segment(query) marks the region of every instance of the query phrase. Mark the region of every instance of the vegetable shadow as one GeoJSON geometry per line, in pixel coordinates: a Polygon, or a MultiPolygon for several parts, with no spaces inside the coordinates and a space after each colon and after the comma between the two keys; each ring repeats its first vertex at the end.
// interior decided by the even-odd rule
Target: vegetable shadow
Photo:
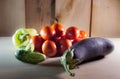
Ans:
{"type": "MultiPolygon", "coordinates": [[[[17,76],[17,79],[64,79],[61,77],[60,76],[61,73],[65,73],[63,66],[60,64],[60,58],[51,58],[49,59],[48,59],[45,61],[41,63],[40,63],[32,68],[32,70],[27,69],[29,70],[24,70],[24,73],[20,71],[16,73],[21,75],[18,76],[20,77],[17,76]]],[[[78,66],[79,67],[84,64],[89,64],[87,63],[94,62],[100,60],[104,58],[104,56],[100,56],[93,58],[91,60],[91,58],[85,61],[81,62],[78,66]]],[[[13,77],[9,79],[14,79],[14,77],[13,77]]]]}
{"type": "Polygon", "coordinates": [[[91,58],[84,61],[77,65],[80,65],[78,66],[85,64],[97,61],[105,58],[105,56],[96,56],[98,57],[91,58]]]}

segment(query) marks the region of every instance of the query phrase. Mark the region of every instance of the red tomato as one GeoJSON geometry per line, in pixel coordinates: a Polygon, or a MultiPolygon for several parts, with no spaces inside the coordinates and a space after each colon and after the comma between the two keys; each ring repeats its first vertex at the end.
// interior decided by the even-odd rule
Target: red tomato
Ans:
{"type": "Polygon", "coordinates": [[[79,29],[77,27],[73,26],[72,26],[68,28],[67,27],[66,34],[66,38],[71,39],[75,39],[79,37],[80,33],[79,34],[79,29]]]}
{"type": "Polygon", "coordinates": [[[45,55],[49,57],[51,57],[55,56],[57,52],[57,48],[55,42],[54,42],[50,40],[46,40],[43,44],[42,46],[42,50],[45,55]]]}
{"type": "Polygon", "coordinates": [[[61,35],[61,39],[67,39],[66,36],[67,35],[63,35],[62,37],[61,35]]]}
{"type": "Polygon", "coordinates": [[[35,49],[35,51],[42,52],[42,45],[44,41],[41,37],[40,35],[34,35],[36,36],[32,36],[32,41],[34,45],[35,49]]]}
{"type": "Polygon", "coordinates": [[[54,28],[52,29],[55,30],[55,37],[59,37],[65,34],[64,33],[63,25],[59,23],[55,23],[50,27],[54,28]]]}
{"type": "Polygon", "coordinates": [[[87,34],[84,30],[80,30],[80,37],[83,38],[87,38],[87,34]]]}
{"type": "Polygon", "coordinates": [[[50,26],[45,26],[41,28],[40,33],[41,37],[45,40],[49,40],[50,39],[54,36],[55,32],[50,26]]]}
{"type": "Polygon", "coordinates": [[[65,51],[67,49],[72,46],[72,42],[68,39],[61,39],[59,42],[59,46],[58,50],[59,48],[59,53],[62,55],[65,51]]]}
{"type": "Polygon", "coordinates": [[[59,42],[61,38],[55,38],[51,41],[54,41],[56,45],[56,48],[57,52],[55,56],[60,56],[59,53],[59,49],[60,45],[59,42]]]}
{"type": "Polygon", "coordinates": [[[72,41],[72,45],[76,43],[81,41],[83,38],[79,38],[81,37],[77,38],[73,40],[72,41]]]}

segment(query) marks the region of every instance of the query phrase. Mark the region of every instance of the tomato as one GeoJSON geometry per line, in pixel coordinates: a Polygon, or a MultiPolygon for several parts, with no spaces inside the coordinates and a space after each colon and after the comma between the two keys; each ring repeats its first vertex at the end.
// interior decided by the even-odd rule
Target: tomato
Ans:
{"type": "Polygon", "coordinates": [[[61,35],[61,39],[67,39],[66,36],[67,35],[63,35],[62,37],[61,35]]]}
{"type": "Polygon", "coordinates": [[[66,34],[66,38],[71,39],[75,39],[79,37],[80,33],[79,32],[79,28],[76,27],[76,26],[72,26],[68,28],[67,27],[66,34]]]}
{"type": "Polygon", "coordinates": [[[45,26],[41,28],[40,33],[41,37],[45,40],[49,40],[50,39],[54,36],[55,32],[50,26],[45,26]]]}
{"type": "Polygon", "coordinates": [[[34,35],[36,36],[32,36],[32,42],[34,46],[34,50],[42,53],[42,45],[44,41],[40,35],[34,35]]]}
{"type": "Polygon", "coordinates": [[[59,41],[59,53],[62,55],[65,51],[67,49],[72,46],[72,42],[68,39],[62,39],[60,40],[59,41]]]}
{"type": "Polygon", "coordinates": [[[87,34],[84,30],[80,30],[80,36],[77,38],[72,40],[72,45],[86,38],[87,38],[87,34]]]}
{"type": "Polygon", "coordinates": [[[87,34],[84,30],[80,30],[80,37],[85,38],[87,38],[87,34]]]}
{"type": "Polygon", "coordinates": [[[54,41],[56,44],[57,46],[59,43],[59,39],[60,41],[61,37],[55,37],[51,40],[54,41]]]}
{"type": "Polygon", "coordinates": [[[52,29],[55,30],[55,37],[59,37],[65,34],[64,33],[63,25],[59,23],[55,23],[50,27],[54,28],[52,29]]]}
{"type": "Polygon", "coordinates": [[[72,45],[76,43],[81,41],[83,38],[79,38],[81,37],[77,38],[73,40],[72,41],[72,45]]]}
{"type": "Polygon", "coordinates": [[[43,44],[42,47],[42,51],[46,56],[51,57],[55,56],[57,52],[57,48],[55,42],[50,40],[46,40],[43,44]]]}

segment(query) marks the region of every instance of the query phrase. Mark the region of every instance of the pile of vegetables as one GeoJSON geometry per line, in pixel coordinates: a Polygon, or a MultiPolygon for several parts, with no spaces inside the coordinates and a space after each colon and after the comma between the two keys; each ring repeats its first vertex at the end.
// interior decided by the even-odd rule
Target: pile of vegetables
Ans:
{"type": "Polygon", "coordinates": [[[38,52],[45,55],[45,56],[50,57],[55,57],[63,55],[64,51],[70,47],[74,44],[86,38],[87,38],[87,34],[84,30],[80,30],[77,26],[71,26],[66,29],[66,31],[63,27],[63,25],[57,22],[52,25],[50,26],[43,26],[38,33],[35,29],[31,28],[32,29],[28,28],[21,28],[17,30],[13,36],[13,41],[14,45],[21,49],[21,48],[24,49],[29,48],[29,52],[31,49],[31,51],[38,52]]]}
{"type": "Polygon", "coordinates": [[[43,61],[47,58],[56,57],[60,56],[61,57],[60,62],[63,66],[66,72],[72,76],[74,76],[74,73],[70,72],[71,71],[69,70],[74,68],[82,62],[87,61],[91,59],[95,58],[99,56],[104,56],[108,54],[112,51],[114,47],[112,43],[107,39],[95,37],[93,38],[89,38],[87,37],[87,33],[84,31],[75,26],[71,26],[69,27],[65,30],[61,24],[57,22],[58,23],[55,23],[51,26],[43,26],[38,33],[34,28],[21,28],[17,30],[14,34],[12,38],[14,45],[18,48],[16,52],[15,53],[15,57],[19,60],[23,62],[34,64],[35,64],[39,63],[43,61]]]}
{"type": "Polygon", "coordinates": [[[53,57],[60,56],[64,53],[64,51],[70,47],[74,44],[81,40],[86,38],[87,37],[87,33],[84,31],[83,30],[79,30],[79,28],[75,26],[72,26],[66,29],[66,32],[63,27],[60,23],[55,23],[51,26],[46,26],[42,27],[39,34],[34,36],[32,36],[32,41],[35,47],[35,51],[41,52],[42,53],[49,57],[53,57]]]}

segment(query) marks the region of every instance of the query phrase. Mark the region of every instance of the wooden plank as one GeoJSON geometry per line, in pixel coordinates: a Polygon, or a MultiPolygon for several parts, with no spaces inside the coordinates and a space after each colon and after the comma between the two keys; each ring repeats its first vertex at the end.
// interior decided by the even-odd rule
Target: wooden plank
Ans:
{"type": "Polygon", "coordinates": [[[56,12],[55,16],[57,16],[60,23],[61,22],[64,26],[66,28],[70,26],[77,26],[81,29],[87,31],[89,34],[90,19],[91,2],[91,0],[56,0],[56,9],[55,14],[56,12]]]}
{"type": "Polygon", "coordinates": [[[25,5],[26,14],[25,12],[26,16],[26,27],[30,28],[34,28],[38,30],[39,31],[42,26],[52,25],[50,24],[52,24],[54,19],[53,20],[55,13],[55,0],[25,0],[25,3],[26,7],[25,5]]]}
{"type": "Polygon", "coordinates": [[[93,10],[92,25],[92,36],[108,37],[120,37],[120,0],[93,0],[93,10]]]}
{"type": "Polygon", "coordinates": [[[24,27],[25,25],[25,10],[24,6],[25,8],[24,0],[0,0],[0,36],[12,36],[17,29],[21,27],[24,27]]]}

